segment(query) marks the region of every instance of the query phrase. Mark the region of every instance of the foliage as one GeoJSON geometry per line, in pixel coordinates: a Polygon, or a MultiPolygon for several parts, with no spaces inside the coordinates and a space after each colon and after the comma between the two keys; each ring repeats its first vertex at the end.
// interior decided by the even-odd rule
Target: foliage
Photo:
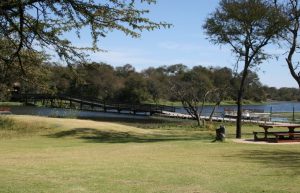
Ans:
{"type": "Polygon", "coordinates": [[[0,101],[8,101],[10,98],[10,92],[8,92],[9,88],[8,86],[4,84],[0,84],[0,101]]]}
{"type": "Polygon", "coordinates": [[[237,94],[237,103],[238,107],[237,120],[237,128],[236,137],[241,139],[241,127],[242,103],[246,82],[250,69],[266,60],[270,56],[262,49],[267,45],[273,41],[277,40],[276,38],[288,23],[281,11],[269,1],[261,0],[221,0],[219,6],[214,13],[210,15],[203,26],[207,34],[213,43],[218,44],[226,44],[231,46],[233,52],[237,57],[237,64],[243,61],[243,68],[240,79],[240,82],[237,94]]]}
{"type": "Polygon", "coordinates": [[[204,73],[199,70],[194,69],[189,71],[188,72],[186,67],[185,70],[180,70],[173,74],[170,78],[169,85],[170,83],[170,89],[171,93],[175,96],[177,100],[181,101],[182,105],[188,113],[190,115],[196,120],[199,127],[201,125],[200,118],[203,108],[204,104],[207,100],[208,96],[212,91],[211,81],[209,81],[209,78],[205,72],[204,73]]]}
{"type": "Polygon", "coordinates": [[[141,103],[149,98],[148,95],[147,91],[146,82],[144,78],[140,75],[136,74],[132,74],[125,80],[123,89],[121,89],[118,97],[118,101],[124,102],[127,103],[132,103],[137,104],[141,103]]]}
{"type": "MultiPolygon", "coordinates": [[[[90,63],[78,64],[71,68],[57,64],[49,64],[39,60],[42,64],[38,62],[36,63],[32,62],[27,64],[32,65],[26,78],[23,78],[22,71],[16,70],[10,71],[10,75],[6,82],[2,83],[2,101],[8,100],[15,82],[20,83],[21,92],[59,94],[71,95],[75,97],[96,98],[100,100],[109,102],[148,103],[165,104],[178,106],[182,105],[179,98],[170,91],[170,78],[174,76],[173,69],[173,65],[167,66],[162,66],[155,68],[151,67],[140,72],[137,72],[133,69],[125,73],[120,73],[120,69],[125,66],[115,68],[108,64],[102,63],[90,63]]],[[[235,104],[232,100],[236,100],[236,93],[238,89],[239,78],[228,68],[195,66],[191,69],[187,68],[181,73],[187,73],[186,77],[183,82],[194,82],[188,84],[193,84],[201,86],[200,82],[207,84],[209,88],[214,88],[214,92],[206,97],[206,104],[217,105],[223,101],[232,101],[230,104],[235,104]]],[[[245,100],[255,103],[259,103],[263,101],[270,100],[284,101],[300,100],[298,90],[294,88],[281,88],[267,87],[260,82],[255,71],[249,71],[249,76],[247,77],[245,89],[245,100]]],[[[186,87],[187,93],[193,90],[188,90],[189,86],[186,87]]]]}
{"type": "Polygon", "coordinates": [[[85,60],[85,54],[81,51],[86,50],[100,51],[97,45],[98,39],[106,36],[108,32],[115,30],[120,31],[130,36],[135,38],[140,36],[140,32],[144,30],[152,30],[163,27],[170,27],[170,24],[163,22],[154,22],[145,16],[150,10],[139,8],[141,4],[153,4],[156,0],[143,0],[138,3],[134,0],[127,1],[119,0],[92,1],[78,0],[65,0],[61,1],[51,0],[44,1],[44,0],[25,1],[21,0],[8,0],[0,2],[0,38],[6,39],[10,43],[12,51],[7,61],[15,61],[15,58],[22,66],[22,58],[19,56],[23,48],[33,51],[44,49],[54,50],[60,58],[69,63],[78,59],[85,60]],[[78,47],[73,44],[71,40],[75,35],[80,39],[82,31],[85,31],[89,29],[92,40],[92,46],[86,47],[78,47]]]}
{"type": "MultiPolygon", "coordinates": [[[[48,82],[50,77],[50,73],[48,64],[46,62],[47,56],[41,52],[33,52],[27,49],[25,49],[19,53],[21,58],[24,65],[20,66],[18,62],[13,62],[8,65],[6,60],[0,60],[0,72],[1,92],[2,96],[9,96],[11,91],[13,90],[13,87],[16,83],[17,85],[22,84],[22,92],[33,92],[33,89],[37,93],[50,93],[50,83],[48,82]],[[4,87],[8,87],[5,90],[4,87]]],[[[8,52],[3,52],[2,53],[0,49],[0,55],[5,58],[9,58],[10,54],[11,54],[11,50],[7,49],[8,52]]],[[[1,46],[6,47],[7,41],[0,40],[1,46]]]]}

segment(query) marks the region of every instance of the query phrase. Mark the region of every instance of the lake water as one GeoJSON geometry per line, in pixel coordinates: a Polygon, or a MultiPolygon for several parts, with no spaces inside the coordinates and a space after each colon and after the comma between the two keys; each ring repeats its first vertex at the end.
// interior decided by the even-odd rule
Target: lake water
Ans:
{"type": "MultiPolygon", "coordinates": [[[[11,107],[11,113],[19,115],[38,115],[42,116],[63,117],[68,117],[72,118],[77,117],[108,117],[125,118],[129,118],[142,119],[146,117],[141,115],[144,115],[140,113],[140,116],[136,116],[129,114],[107,113],[102,112],[82,111],[69,109],[65,109],[51,108],[43,107],[23,106],[19,107],[11,107]]],[[[259,110],[259,111],[267,113],[293,112],[293,108],[295,112],[300,112],[300,102],[275,102],[277,103],[272,103],[261,105],[243,105],[243,109],[259,110]]],[[[237,105],[227,105],[225,106],[221,106],[217,108],[215,112],[215,116],[222,116],[224,112],[224,109],[231,110],[237,110],[237,105]]],[[[214,106],[205,106],[202,115],[209,116],[214,106]]],[[[272,121],[287,121],[287,118],[277,117],[272,116],[272,121]]],[[[176,112],[181,113],[187,113],[184,108],[180,107],[176,107],[176,112]]]]}
{"type": "MultiPolygon", "coordinates": [[[[275,102],[273,103],[266,104],[260,105],[243,105],[243,109],[248,109],[262,111],[266,113],[270,113],[270,112],[274,113],[285,112],[293,112],[293,107],[295,112],[300,112],[300,102],[275,102]]],[[[231,110],[237,110],[237,106],[235,105],[227,105],[223,106],[221,105],[216,109],[216,113],[218,114],[222,114],[224,111],[224,109],[231,110]]],[[[211,112],[213,108],[213,106],[205,106],[203,110],[203,114],[205,115],[209,115],[211,112]]],[[[185,109],[181,107],[177,107],[176,110],[178,112],[182,113],[186,113],[185,109]]]]}
{"type": "Polygon", "coordinates": [[[106,118],[106,117],[110,118],[114,117],[115,118],[130,118],[141,119],[145,119],[145,115],[144,117],[143,114],[134,115],[130,114],[121,114],[114,112],[109,112],[105,113],[105,112],[84,111],[69,109],[51,108],[45,107],[23,106],[13,106],[15,107],[10,107],[10,111],[14,114],[19,115],[35,115],[42,116],[59,117],[80,118],[98,118],[96,117],[106,118]]]}

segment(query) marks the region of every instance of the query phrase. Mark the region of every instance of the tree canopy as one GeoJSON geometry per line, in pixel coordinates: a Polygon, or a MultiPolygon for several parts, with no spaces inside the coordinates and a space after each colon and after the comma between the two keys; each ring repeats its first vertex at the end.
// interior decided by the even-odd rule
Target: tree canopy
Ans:
{"type": "Polygon", "coordinates": [[[240,85],[237,93],[237,98],[238,112],[236,137],[241,139],[241,127],[242,101],[244,92],[245,82],[248,75],[249,69],[261,63],[268,58],[268,54],[265,52],[264,47],[273,41],[288,23],[285,16],[282,13],[271,1],[263,0],[221,0],[218,7],[207,19],[203,27],[212,42],[216,44],[226,44],[230,46],[233,52],[237,57],[237,64],[243,61],[243,69],[241,74],[240,85]]]}
{"type": "MultiPolygon", "coordinates": [[[[144,30],[152,30],[163,27],[170,27],[170,24],[163,22],[154,22],[145,16],[150,10],[138,8],[140,4],[153,4],[156,0],[143,0],[139,1],[133,0],[106,0],[96,1],[92,0],[88,1],[84,0],[6,0],[0,2],[0,39],[7,41],[13,50],[9,57],[4,57],[0,54],[0,58],[7,63],[17,59],[22,66],[22,58],[20,54],[23,48],[35,51],[40,51],[40,48],[46,48],[55,51],[59,57],[69,63],[75,60],[80,60],[84,59],[83,50],[91,50],[95,51],[99,49],[97,45],[99,38],[104,37],[111,31],[116,30],[123,32],[127,35],[135,38],[140,36],[140,32],[144,30]],[[79,39],[82,31],[89,29],[92,39],[92,45],[87,47],[76,47],[72,42],[71,37],[67,33],[75,33],[79,39]]],[[[0,46],[0,52],[6,47],[0,46]]]]}

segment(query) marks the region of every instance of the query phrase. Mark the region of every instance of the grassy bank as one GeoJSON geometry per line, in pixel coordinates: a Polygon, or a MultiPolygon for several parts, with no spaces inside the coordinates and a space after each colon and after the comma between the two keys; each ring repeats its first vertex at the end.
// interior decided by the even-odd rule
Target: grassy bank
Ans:
{"type": "Polygon", "coordinates": [[[300,122],[300,112],[296,112],[295,111],[294,116],[292,112],[281,112],[279,113],[272,113],[271,117],[272,115],[272,117],[287,118],[288,120],[288,121],[292,122],[294,121],[298,123],[300,122]]]}
{"type": "Polygon", "coordinates": [[[22,106],[25,104],[18,102],[0,102],[0,107],[3,106],[22,106]]]}
{"type": "MultiPolygon", "coordinates": [[[[211,143],[214,133],[213,129],[205,128],[200,129],[193,126],[193,122],[187,121],[179,121],[173,123],[166,119],[141,120],[109,119],[103,119],[98,121],[69,119],[48,118],[29,116],[10,116],[6,118],[1,118],[1,133],[13,128],[18,131],[14,134],[2,135],[0,139],[0,192],[26,192],[31,193],[50,192],[99,192],[103,193],[154,192],[201,192],[205,193],[220,192],[250,193],[259,192],[300,192],[299,179],[300,150],[299,145],[263,145],[241,144],[234,143],[229,140],[224,143],[211,143]],[[27,134],[21,134],[23,125],[27,134]]],[[[242,130],[250,137],[253,130],[261,130],[257,126],[245,125],[242,130]]],[[[227,123],[226,127],[229,136],[234,137],[234,126],[227,123]]]]}

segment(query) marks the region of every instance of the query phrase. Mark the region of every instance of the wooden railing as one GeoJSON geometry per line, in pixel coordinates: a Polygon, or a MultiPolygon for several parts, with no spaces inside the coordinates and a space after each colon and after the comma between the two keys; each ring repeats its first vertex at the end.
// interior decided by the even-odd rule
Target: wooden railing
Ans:
{"type": "Polygon", "coordinates": [[[12,97],[13,101],[17,101],[34,104],[40,102],[41,105],[59,108],[67,108],[84,110],[99,111],[105,112],[114,111],[126,113],[134,113],[132,114],[141,113],[150,113],[150,115],[157,113],[161,113],[164,111],[175,112],[175,107],[171,106],[162,105],[148,104],[135,104],[113,103],[106,103],[98,99],[94,98],[85,98],[79,97],[81,98],[65,95],[61,95],[39,94],[19,94],[12,97]]]}

